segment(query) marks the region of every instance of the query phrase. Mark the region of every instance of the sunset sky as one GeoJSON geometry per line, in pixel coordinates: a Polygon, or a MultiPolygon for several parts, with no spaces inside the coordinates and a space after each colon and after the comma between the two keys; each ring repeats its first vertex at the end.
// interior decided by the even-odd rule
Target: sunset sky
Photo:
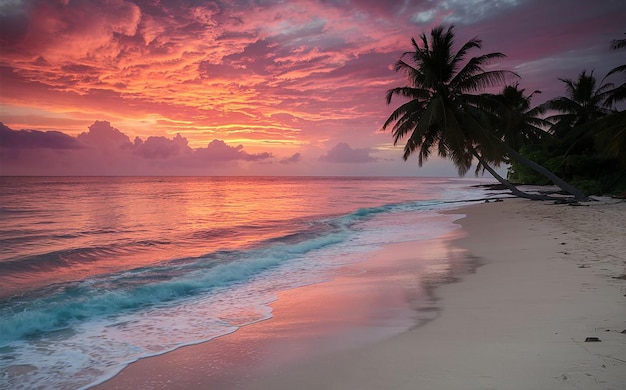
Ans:
{"type": "Polygon", "coordinates": [[[626,34],[626,2],[622,0],[401,0],[395,1],[363,0],[0,0],[1,55],[0,60],[0,135],[0,174],[114,175],[457,175],[451,164],[434,158],[418,169],[416,158],[402,161],[402,146],[393,147],[391,135],[379,130],[393,107],[386,106],[385,91],[406,82],[390,68],[403,52],[411,49],[410,39],[440,24],[455,24],[459,44],[477,36],[483,40],[483,52],[502,51],[508,58],[493,66],[518,72],[522,89],[542,91],[533,104],[565,93],[558,78],[574,78],[585,69],[602,79],[608,70],[625,62],[624,53],[609,50],[610,41],[626,34]]]}

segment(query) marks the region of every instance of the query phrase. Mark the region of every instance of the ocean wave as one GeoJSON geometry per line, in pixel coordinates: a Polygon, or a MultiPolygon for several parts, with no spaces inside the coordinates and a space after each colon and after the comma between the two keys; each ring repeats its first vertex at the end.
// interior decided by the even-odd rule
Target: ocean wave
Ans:
{"type": "Polygon", "coordinates": [[[0,274],[7,276],[10,272],[14,271],[22,273],[27,273],[35,271],[40,272],[50,271],[57,268],[66,267],[92,262],[105,257],[117,256],[136,252],[147,247],[163,246],[171,244],[166,240],[140,240],[133,242],[74,248],[64,249],[38,254],[27,256],[23,256],[6,259],[0,262],[0,274]]]}
{"type": "MultiPolygon", "coordinates": [[[[442,203],[434,201],[421,201],[390,204],[378,207],[362,208],[348,214],[312,221],[306,229],[263,241],[248,250],[220,250],[199,257],[179,259],[154,266],[149,266],[100,276],[77,282],[71,282],[54,286],[47,290],[49,295],[42,296],[41,291],[10,298],[0,301],[0,347],[23,338],[35,337],[44,333],[72,327],[74,324],[96,318],[104,318],[159,305],[166,305],[184,298],[209,292],[213,289],[244,282],[288,261],[313,251],[343,242],[347,239],[357,223],[378,214],[430,208],[442,203]]],[[[98,247],[59,251],[18,261],[0,263],[0,273],[13,267],[28,268],[54,267],[71,265],[72,262],[119,253],[124,249],[98,247]]],[[[167,245],[167,241],[153,241],[142,241],[140,245],[167,245]]]]}
{"type": "Polygon", "coordinates": [[[0,306],[0,317],[4,318],[0,326],[0,347],[21,338],[33,337],[45,333],[70,327],[75,323],[95,318],[111,316],[152,306],[166,304],[179,299],[203,293],[215,288],[243,282],[298,255],[340,242],[346,237],[339,232],[296,244],[286,245],[240,253],[231,252],[226,256],[215,256],[223,260],[228,257],[237,259],[226,263],[218,263],[211,256],[200,258],[195,262],[177,267],[152,267],[90,280],[82,283],[70,283],[58,288],[52,296],[41,298],[34,302],[26,297],[16,298],[0,306]]]}

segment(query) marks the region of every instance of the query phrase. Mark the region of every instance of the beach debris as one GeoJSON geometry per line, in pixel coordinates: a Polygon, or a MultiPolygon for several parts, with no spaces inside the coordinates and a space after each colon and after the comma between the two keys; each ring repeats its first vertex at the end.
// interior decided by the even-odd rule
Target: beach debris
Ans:
{"type": "Polygon", "coordinates": [[[625,329],[621,331],[622,334],[626,334],[626,329],[625,329]]]}
{"type": "Polygon", "coordinates": [[[583,265],[579,265],[578,268],[589,268],[589,265],[585,264],[581,264],[583,265]]]}
{"type": "Polygon", "coordinates": [[[585,342],[601,342],[601,340],[597,337],[587,337],[585,340],[585,342]]]}

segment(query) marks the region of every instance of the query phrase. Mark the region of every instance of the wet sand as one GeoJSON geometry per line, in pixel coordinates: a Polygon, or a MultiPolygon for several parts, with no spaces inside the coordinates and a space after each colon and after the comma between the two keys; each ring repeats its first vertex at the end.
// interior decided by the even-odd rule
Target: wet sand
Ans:
{"type": "Polygon", "coordinates": [[[468,215],[459,221],[466,236],[459,231],[441,240],[390,245],[363,264],[347,269],[334,281],[283,292],[274,304],[274,317],[216,340],[136,362],[99,388],[204,389],[616,389],[626,389],[626,221],[626,203],[606,200],[579,207],[513,199],[504,202],[474,205],[453,212],[468,215]],[[418,252],[434,261],[414,262],[418,252]],[[461,276],[461,283],[441,284],[461,276]],[[598,338],[597,342],[586,342],[586,338],[598,338]]]}

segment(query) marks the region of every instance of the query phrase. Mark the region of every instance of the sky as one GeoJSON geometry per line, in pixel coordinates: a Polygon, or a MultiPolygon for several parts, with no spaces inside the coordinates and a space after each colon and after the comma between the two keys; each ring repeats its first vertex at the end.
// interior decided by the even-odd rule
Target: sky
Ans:
{"type": "Polygon", "coordinates": [[[610,40],[625,37],[626,3],[622,0],[292,0],[0,0],[0,175],[266,175],[457,176],[452,163],[433,157],[420,168],[415,157],[402,161],[402,143],[394,147],[391,135],[380,128],[400,99],[387,106],[384,95],[388,89],[406,85],[403,75],[393,71],[393,65],[411,46],[411,39],[441,24],[454,24],[458,45],[476,36],[484,41],[482,51],[469,52],[471,56],[497,51],[508,55],[491,66],[519,73],[521,89],[542,91],[532,102],[536,104],[565,93],[560,78],[574,78],[585,69],[602,79],[610,69],[626,62],[624,52],[610,51],[610,40]]]}

